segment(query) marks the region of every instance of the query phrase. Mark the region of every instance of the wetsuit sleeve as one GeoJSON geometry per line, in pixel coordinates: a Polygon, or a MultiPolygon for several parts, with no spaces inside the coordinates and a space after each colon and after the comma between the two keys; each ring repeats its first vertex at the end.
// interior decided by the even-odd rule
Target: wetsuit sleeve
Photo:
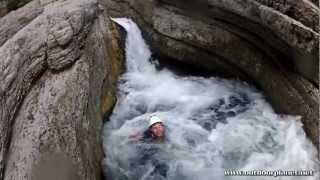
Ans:
{"type": "Polygon", "coordinates": [[[142,140],[146,140],[151,138],[152,137],[151,134],[150,130],[148,129],[146,130],[145,130],[142,136],[142,140]]]}

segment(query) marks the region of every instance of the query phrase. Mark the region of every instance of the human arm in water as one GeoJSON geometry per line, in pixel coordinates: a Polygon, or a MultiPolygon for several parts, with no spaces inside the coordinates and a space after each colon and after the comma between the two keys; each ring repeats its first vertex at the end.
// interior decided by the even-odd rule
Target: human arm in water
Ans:
{"type": "Polygon", "coordinates": [[[141,132],[138,132],[129,136],[129,139],[138,141],[139,140],[143,137],[142,136],[141,132]]]}
{"type": "Polygon", "coordinates": [[[136,141],[138,141],[143,140],[141,141],[147,140],[152,138],[152,134],[150,130],[148,129],[143,132],[138,132],[134,134],[129,136],[129,139],[136,141]]]}

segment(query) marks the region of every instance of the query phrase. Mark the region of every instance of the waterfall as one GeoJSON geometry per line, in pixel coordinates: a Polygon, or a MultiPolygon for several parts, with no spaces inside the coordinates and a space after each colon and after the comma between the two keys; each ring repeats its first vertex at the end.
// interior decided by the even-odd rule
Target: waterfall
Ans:
{"type": "MultiPolygon", "coordinates": [[[[195,76],[180,76],[166,69],[157,70],[157,61],[150,61],[151,53],[148,46],[143,39],[140,30],[134,22],[125,18],[112,19],[127,31],[126,44],[126,71],[121,77],[118,84],[118,100],[112,113],[109,122],[105,124],[103,135],[104,149],[106,156],[103,162],[103,166],[107,180],[154,180],[158,179],[179,180],[194,180],[255,179],[269,179],[274,177],[266,176],[225,176],[225,170],[319,170],[319,164],[316,149],[306,137],[299,117],[295,116],[276,114],[260,92],[244,82],[228,80],[214,77],[207,78],[195,76]],[[130,138],[131,135],[144,131],[148,126],[149,116],[156,115],[165,121],[167,141],[163,143],[151,145],[130,138]],[[141,156],[149,150],[155,148],[159,150],[152,158],[165,165],[166,176],[157,171],[157,166],[150,160],[141,162],[141,156]],[[146,146],[155,146],[151,148],[146,146]]],[[[312,176],[281,176],[280,179],[318,179],[320,174],[316,173],[312,176]]]]}

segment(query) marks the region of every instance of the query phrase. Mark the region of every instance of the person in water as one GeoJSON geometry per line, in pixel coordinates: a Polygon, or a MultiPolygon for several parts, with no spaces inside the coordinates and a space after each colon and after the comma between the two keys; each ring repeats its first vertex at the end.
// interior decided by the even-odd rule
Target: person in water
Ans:
{"type": "Polygon", "coordinates": [[[154,141],[163,142],[165,138],[165,128],[164,123],[160,118],[156,116],[152,116],[149,121],[149,128],[144,132],[142,137],[141,140],[144,141],[154,141]]]}
{"type": "Polygon", "coordinates": [[[156,116],[152,116],[149,120],[149,126],[142,134],[140,133],[134,134],[136,135],[131,135],[130,138],[131,138],[145,142],[164,142],[165,138],[165,128],[163,120],[156,116]]]}
{"type": "Polygon", "coordinates": [[[138,158],[137,162],[133,163],[136,164],[145,165],[150,162],[152,165],[154,169],[150,175],[153,176],[162,176],[163,178],[167,177],[167,172],[169,169],[168,165],[159,158],[159,156],[162,152],[162,147],[160,146],[166,142],[166,138],[164,121],[160,119],[160,118],[156,116],[152,116],[149,120],[149,126],[143,133],[139,133],[130,137],[135,139],[137,141],[141,142],[140,146],[139,147],[138,154],[139,158],[138,158]]]}

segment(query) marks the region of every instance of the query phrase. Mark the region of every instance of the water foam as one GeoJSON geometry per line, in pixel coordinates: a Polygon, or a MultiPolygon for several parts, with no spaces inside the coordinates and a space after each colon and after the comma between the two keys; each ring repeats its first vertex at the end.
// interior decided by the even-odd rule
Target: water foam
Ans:
{"type": "MultiPolygon", "coordinates": [[[[191,76],[185,77],[179,76],[165,69],[157,70],[156,65],[150,62],[151,52],[142,37],[139,29],[135,23],[129,19],[123,18],[115,18],[114,21],[122,26],[127,31],[126,48],[126,71],[121,77],[118,87],[118,100],[108,123],[104,126],[104,149],[106,156],[103,162],[106,177],[113,180],[138,179],[200,180],[227,179],[268,179],[272,177],[233,177],[224,175],[225,169],[247,170],[317,170],[319,166],[316,150],[312,144],[306,137],[299,116],[277,115],[266,101],[261,93],[243,82],[227,80],[219,78],[207,78],[191,76]],[[150,163],[139,164],[139,155],[145,151],[140,151],[139,147],[147,145],[132,140],[129,136],[138,132],[143,132],[147,127],[149,117],[155,114],[166,122],[168,142],[158,147],[162,151],[155,157],[167,165],[167,177],[163,177],[154,172],[154,164],[150,163]]],[[[279,177],[279,179],[317,179],[319,174],[307,177],[279,177]]]]}

